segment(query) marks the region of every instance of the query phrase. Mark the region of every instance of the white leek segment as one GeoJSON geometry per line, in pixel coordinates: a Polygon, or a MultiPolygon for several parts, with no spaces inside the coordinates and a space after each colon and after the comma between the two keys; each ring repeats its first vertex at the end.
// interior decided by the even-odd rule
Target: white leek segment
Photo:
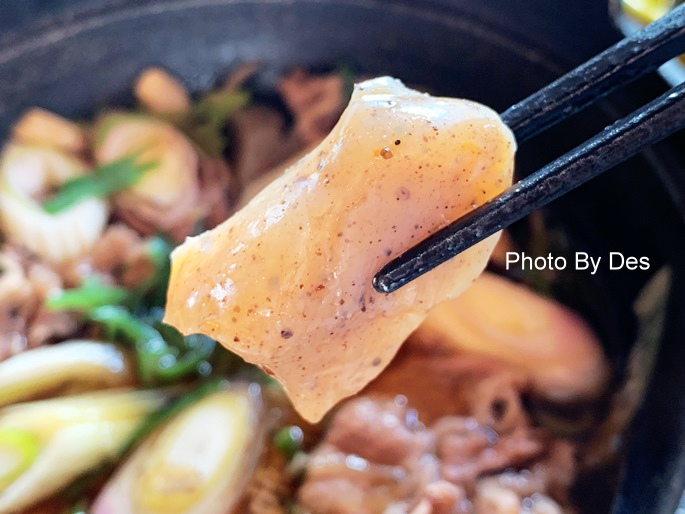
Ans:
{"type": "Polygon", "coordinates": [[[98,198],[87,198],[55,214],[45,212],[37,199],[47,194],[54,188],[72,178],[85,174],[87,170],[85,164],[76,158],[52,149],[33,146],[10,144],[5,149],[0,160],[0,221],[6,234],[47,261],[58,263],[81,255],[89,250],[102,234],[108,218],[108,207],[106,201],[98,198]]]}
{"type": "Polygon", "coordinates": [[[151,514],[155,513],[180,514],[224,514],[230,512],[242,495],[242,491],[260,453],[262,442],[258,425],[260,410],[256,384],[252,386],[216,392],[202,399],[172,419],[139,447],[101,492],[92,509],[92,514],[151,514]]]}
{"type": "Polygon", "coordinates": [[[53,494],[83,473],[109,459],[115,457],[147,416],[162,407],[168,399],[168,394],[158,391],[120,391],[96,393],[14,405],[0,410],[0,513],[4,514],[21,510],[53,494]]]}
{"type": "Polygon", "coordinates": [[[82,391],[92,389],[122,387],[135,384],[135,373],[131,360],[121,348],[113,344],[86,340],[73,340],[54,345],[40,347],[20,353],[0,363],[0,406],[45,396],[49,394],[82,391]]]}

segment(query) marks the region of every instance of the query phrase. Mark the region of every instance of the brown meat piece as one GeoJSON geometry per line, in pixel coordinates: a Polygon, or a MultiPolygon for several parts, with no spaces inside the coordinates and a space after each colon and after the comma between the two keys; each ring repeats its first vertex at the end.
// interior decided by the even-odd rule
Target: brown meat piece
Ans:
{"type": "Polygon", "coordinates": [[[108,274],[112,273],[124,263],[133,258],[140,251],[143,244],[143,239],[133,230],[124,224],[119,223],[108,226],[102,237],[86,257],[90,260],[88,274],[94,271],[108,274]]]}
{"type": "Polygon", "coordinates": [[[73,333],[77,327],[76,321],[73,315],[69,313],[48,311],[43,305],[46,298],[52,293],[62,288],[62,280],[54,270],[35,260],[22,250],[6,245],[0,253],[0,361],[26,349],[37,347],[56,338],[63,338],[73,333]]]}
{"type": "Polygon", "coordinates": [[[417,432],[417,425],[407,421],[415,418],[415,414],[409,410],[400,402],[388,402],[382,403],[370,398],[361,397],[356,401],[348,402],[342,406],[326,437],[327,441],[344,453],[355,454],[376,463],[391,465],[400,464],[412,455],[425,450],[427,443],[425,435],[417,432]]]}
{"type": "Polygon", "coordinates": [[[286,161],[293,155],[302,150],[303,142],[294,132],[286,130],[286,125],[284,117],[273,109],[262,105],[250,105],[238,111],[230,117],[229,124],[232,135],[231,141],[235,149],[232,162],[236,174],[243,186],[247,186],[275,167],[286,161]]]}
{"type": "MultiPolygon", "coordinates": [[[[472,503],[473,507],[471,511],[477,514],[518,514],[522,513],[535,514],[570,514],[569,509],[563,510],[559,504],[546,495],[536,492],[530,496],[524,496],[517,491],[517,487],[508,485],[498,476],[483,478],[478,483],[472,503]]],[[[517,476],[518,481],[525,482],[526,478],[522,476],[517,476]]]]}
{"type": "Polygon", "coordinates": [[[438,340],[434,344],[429,340],[411,335],[386,370],[365,389],[364,393],[391,396],[401,394],[407,397],[410,404],[416,407],[422,420],[429,425],[444,416],[473,416],[481,423],[493,425],[497,430],[506,430],[518,423],[526,422],[519,397],[529,389],[529,381],[511,367],[487,357],[459,353],[447,348],[438,340]]]}
{"type": "Polygon", "coordinates": [[[471,418],[443,418],[434,428],[436,432],[436,452],[442,463],[441,475],[447,480],[453,483],[462,485],[469,492],[473,492],[476,479],[481,476],[508,468],[520,468],[531,463],[545,451],[545,436],[524,426],[507,435],[499,434],[489,427],[481,425],[471,418]]]}
{"type": "Polygon", "coordinates": [[[293,476],[286,470],[287,462],[282,452],[274,447],[268,446],[261,458],[257,468],[246,486],[244,495],[239,505],[234,509],[232,513],[259,514],[286,514],[286,501],[292,494],[293,476]]]}
{"type": "Polygon", "coordinates": [[[236,180],[227,163],[222,158],[212,158],[201,154],[200,159],[199,179],[200,183],[199,203],[203,208],[201,219],[205,228],[212,228],[225,220],[234,212],[239,196],[239,188],[236,180]]]}
{"type": "Polygon", "coordinates": [[[18,254],[11,249],[5,248],[0,255],[0,339],[2,343],[0,347],[0,360],[4,359],[22,351],[27,347],[26,334],[26,318],[37,309],[37,299],[33,292],[20,260],[18,254]]]}
{"type": "Polygon", "coordinates": [[[293,114],[295,121],[295,131],[306,144],[323,139],[331,130],[340,116],[344,107],[343,103],[345,99],[343,78],[340,74],[314,75],[298,67],[282,79],[278,86],[278,90],[282,96],[284,101],[293,114]]]}
{"type": "Polygon", "coordinates": [[[68,287],[75,287],[81,284],[86,277],[96,274],[108,283],[117,283],[129,288],[135,287],[150,276],[155,271],[149,258],[146,242],[136,231],[122,223],[114,223],[107,228],[100,239],[89,252],[81,257],[62,266],[60,272],[65,282],[68,287]]]}
{"type": "Polygon", "coordinates": [[[177,242],[182,242],[186,237],[204,229],[211,228],[228,218],[234,212],[239,192],[236,181],[224,159],[210,157],[198,152],[198,166],[196,174],[197,188],[182,202],[178,204],[170,211],[162,211],[152,204],[137,202],[124,205],[121,201],[117,205],[119,214],[125,222],[143,235],[152,235],[162,232],[168,235],[177,242]]]}
{"type": "Polygon", "coordinates": [[[305,482],[298,492],[298,497],[304,508],[322,514],[373,514],[381,511],[395,499],[405,499],[407,486],[420,479],[421,470],[409,477],[403,463],[419,458],[433,446],[431,437],[416,420],[416,412],[407,408],[405,399],[383,400],[360,397],[345,403],[337,412],[322,444],[314,450],[309,459],[305,482]]]}
{"type": "Polygon", "coordinates": [[[31,319],[28,328],[26,336],[27,348],[35,348],[53,339],[63,339],[76,331],[78,324],[73,314],[68,312],[53,312],[41,306],[31,319]]]}
{"type": "MultiPolygon", "coordinates": [[[[530,512],[561,513],[562,509],[555,500],[568,504],[568,492],[575,477],[575,449],[570,443],[553,439],[541,429],[533,428],[526,416],[517,416],[501,433],[469,416],[444,416],[429,428],[424,427],[415,410],[408,406],[405,396],[390,400],[377,397],[361,396],[346,402],[336,411],[323,441],[310,455],[303,484],[298,492],[298,499],[304,511],[323,514],[459,514],[474,513],[493,514],[518,513],[530,507],[530,512]]],[[[506,382],[487,384],[493,377],[485,377],[483,390],[495,389],[500,394],[506,382]]]]}

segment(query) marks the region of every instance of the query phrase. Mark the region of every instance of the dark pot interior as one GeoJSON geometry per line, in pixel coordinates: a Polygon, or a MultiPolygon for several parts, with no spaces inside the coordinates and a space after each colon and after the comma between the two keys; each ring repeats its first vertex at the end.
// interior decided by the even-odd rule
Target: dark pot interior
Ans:
{"type": "MultiPolygon", "coordinates": [[[[185,0],[136,2],[121,0],[107,3],[76,3],[48,22],[37,21],[3,38],[0,48],[0,138],[4,138],[12,122],[25,107],[37,104],[69,116],[85,116],[105,104],[130,102],[129,91],[133,77],[146,65],[157,64],[171,69],[194,90],[206,89],[237,62],[258,59],[264,64],[257,86],[267,91],[282,70],[294,65],[327,66],[345,65],[365,75],[390,74],[444,95],[472,98],[501,110],[550,81],[575,64],[620,37],[609,22],[604,2],[523,1],[443,2],[390,2],[378,0],[318,0],[296,1],[266,0],[185,0]]],[[[652,513],[673,512],[682,493],[685,476],[685,350],[682,344],[685,289],[682,280],[682,257],[685,244],[682,192],[683,140],[682,133],[558,201],[546,214],[551,221],[563,225],[570,235],[573,249],[606,256],[610,250],[650,258],[651,270],[646,272],[607,271],[590,278],[586,273],[568,281],[592,292],[587,301],[574,305],[593,321],[605,341],[607,352],[620,371],[636,333],[631,304],[645,281],[662,265],[669,262],[675,273],[670,315],[647,399],[635,424],[618,497],[613,503],[613,512],[652,513]]],[[[599,107],[590,110],[520,148],[518,175],[529,173],[666,88],[657,78],[651,77],[599,107]]],[[[592,510],[607,512],[608,504],[596,504],[592,510]]]]}

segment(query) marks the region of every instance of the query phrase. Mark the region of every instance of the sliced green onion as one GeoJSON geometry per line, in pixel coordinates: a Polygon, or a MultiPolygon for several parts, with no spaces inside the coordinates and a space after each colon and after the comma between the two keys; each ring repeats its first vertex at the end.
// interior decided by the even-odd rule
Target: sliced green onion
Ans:
{"type": "Polygon", "coordinates": [[[81,286],[71,289],[64,290],[55,295],[51,296],[46,300],[45,305],[48,309],[57,311],[68,310],[75,310],[86,311],[98,307],[108,305],[116,305],[125,302],[129,294],[128,290],[118,286],[114,286],[103,283],[101,279],[94,275],[85,278],[81,286]]]}
{"type": "Polygon", "coordinates": [[[128,155],[117,160],[98,166],[92,173],[73,178],[62,184],[60,188],[53,197],[43,203],[43,209],[50,214],[54,214],[68,208],[86,198],[93,197],[104,198],[123,190],[135,184],[143,175],[147,171],[155,167],[157,163],[151,162],[140,164],[136,163],[137,155],[128,155]]]}
{"type": "Polygon", "coordinates": [[[90,320],[101,324],[105,329],[107,337],[114,339],[122,339],[134,346],[137,356],[139,374],[144,383],[149,384],[166,383],[179,380],[198,371],[199,366],[211,356],[216,345],[212,339],[201,335],[193,335],[185,337],[172,327],[152,318],[148,320],[137,318],[123,307],[109,305],[92,309],[87,316],[90,320]]]}
{"type": "Polygon", "coordinates": [[[162,513],[183,512],[192,513],[234,512],[262,449],[263,413],[256,384],[243,383],[205,396],[176,415],[142,442],[119,468],[102,490],[89,510],[94,514],[154,512],[162,513]]]}
{"type": "Polygon", "coordinates": [[[287,459],[291,459],[300,449],[303,441],[303,431],[299,426],[293,425],[281,428],[275,435],[273,440],[275,445],[284,455],[287,459]]]}
{"type": "Polygon", "coordinates": [[[120,460],[141,443],[153,432],[164,423],[203,398],[220,390],[226,385],[226,381],[218,379],[211,379],[149,414],[133,432],[111,460],[81,476],[77,481],[71,483],[66,489],[62,491],[61,495],[71,507],[63,514],[84,514],[91,512],[89,508],[93,492],[100,489],[104,478],[108,477],[120,460]]]}
{"type": "Polygon", "coordinates": [[[117,340],[123,340],[133,345],[136,352],[139,375],[145,384],[153,384],[157,382],[157,370],[159,366],[159,360],[168,353],[166,343],[157,330],[135,317],[124,308],[119,306],[108,305],[91,309],[87,315],[88,319],[102,325],[105,330],[106,337],[117,340]]]}
{"type": "Polygon", "coordinates": [[[209,358],[212,354],[216,345],[215,341],[206,336],[199,334],[184,336],[173,327],[158,321],[154,324],[154,328],[159,332],[170,347],[168,353],[158,362],[157,376],[164,382],[177,380],[198,370],[198,366],[209,358]]]}
{"type": "Polygon", "coordinates": [[[141,423],[153,412],[165,406],[174,395],[173,391],[149,390],[136,390],[130,391],[114,390],[22,403],[4,407],[0,419],[0,434],[4,434],[6,444],[0,443],[0,458],[16,463],[17,459],[11,461],[12,454],[21,453],[21,466],[13,465],[11,475],[16,475],[0,493],[0,512],[19,512],[60,490],[89,471],[111,461],[141,423]],[[17,470],[24,467],[23,472],[17,474],[17,470]],[[22,432],[17,438],[16,431],[22,432]],[[30,441],[35,438],[36,444],[30,441]]]}
{"type": "Polygon", "coordinates": [[[87,174],[88,167],[80,159],[46,148],[9,144],[4,147],[0,155],[0,221],[4,235],[15,240],[43,259],[56,264],[70,260],[87,253],[100,238],[107,223],[109,209],[106,201],[93,197],[85,199],[57,214],[46,213],[39,201],[33,196],[46,194],[53,188],[87,174]]]}
{"type": "Polygon", "coordinates": [[[41,346],[21,352],[0,362],[0,407],[39,398],[49,397],[67,390],[71,393],[77,391],[131,386],[135,385],[133,361],[123,349],[111,343],[89,340],[75,340],[60,341],[59,344],[41,346]]]}

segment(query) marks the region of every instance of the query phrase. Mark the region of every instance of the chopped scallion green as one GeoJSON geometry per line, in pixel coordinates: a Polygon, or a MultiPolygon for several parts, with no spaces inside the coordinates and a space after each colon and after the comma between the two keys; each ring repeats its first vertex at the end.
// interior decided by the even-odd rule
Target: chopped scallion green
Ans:
{"type": "Polygon", "coordinates": [[[275,435],[273,440],[276,447],[280,449],[288,460],[290,459],[300,450],[303,439],[303,431],[299,426],[293,425],[281,428],[275,435]]]}
{"type": "Polygon", "coordinates": [[[123,307],[108,305],[90,310],[87,316],[90,320],[102,325],[108,338],[122,340],[132,345],[136,352],[139,374],[143,382],[147,384],[167,383],[179,380],[194,373],[199,373],[199,366],[210,358],[216,345],[212,339],[201,335],[184,336],[174,328],[154,318],[148,319],[137,318],[123,307]]]}
{"type": "Polygon", "coordinates": [[[63,183],[55,195],[43,203],[43,209],[50,214],[55,214],[89,197],[95,197],[104,198],[123,190],[135,184],[143,175],[147,171],[156,166],[155,162],[149,162],[142,164],[136,163],[136,155],[130,155],[99,166],[91,173],[74,178],[63,183]]]}
{"type": "Polygon", "coordinates": [[[49,297],[45,302],[45,306],[50,310],[58,311],[67,310],[73,310],[86,311],[98,307],[108,305],[115,305],[125,302],[129,294],[126,289],[118,286],[114,286],[103,283],[96,275],[86,277],[80,287],[64,290],[57,294],[49,297]]]}

